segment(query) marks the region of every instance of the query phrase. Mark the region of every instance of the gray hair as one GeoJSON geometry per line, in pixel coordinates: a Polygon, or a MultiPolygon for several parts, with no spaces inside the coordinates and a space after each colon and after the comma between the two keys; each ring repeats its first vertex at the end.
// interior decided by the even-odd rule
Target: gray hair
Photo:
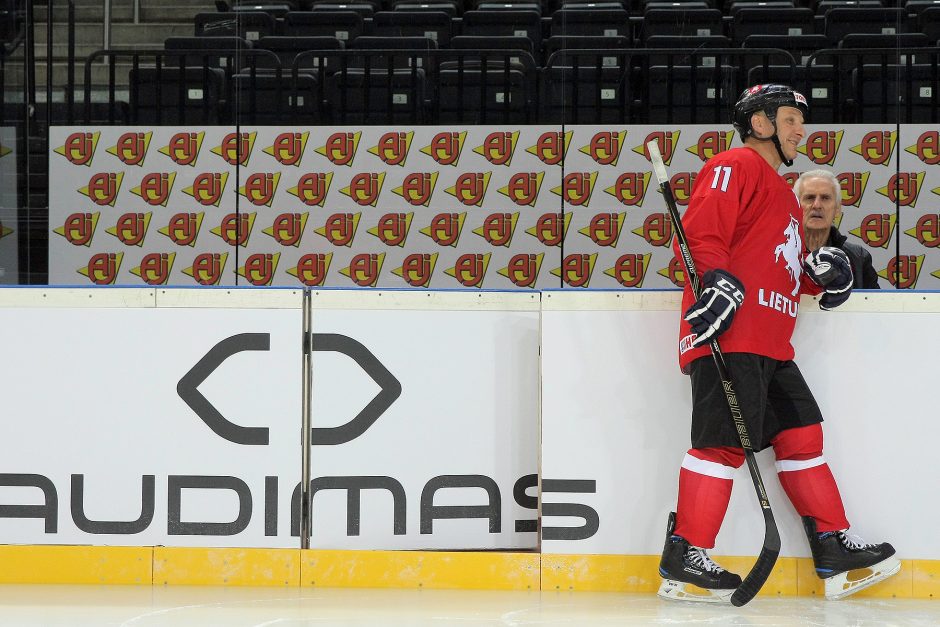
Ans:
{"type": "Polygon", "coordinates": [[[800,198],[802,185],[804,180],[812,178],[820,178],[829,181],[833,188],[833,194],[835,199],[841,199],[840,185],[836,177],[831,171],[820,169],[816,169],[805,172],[801,174],[794,184],[793,189],[797,197],[800,198]]]}

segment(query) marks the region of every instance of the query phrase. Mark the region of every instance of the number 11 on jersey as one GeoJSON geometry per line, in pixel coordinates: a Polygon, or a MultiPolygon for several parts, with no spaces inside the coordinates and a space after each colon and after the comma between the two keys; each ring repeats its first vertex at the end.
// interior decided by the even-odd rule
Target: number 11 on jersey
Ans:
{"type": "Polygon", "coordinates": [[[732,169],[731,166],[717,166],[714,171],[714,178],[711,185],[711,189],[715,189],[719,188],[719,179],[721,180],[720,189],[723,193],[727,191],[732,169]]]}

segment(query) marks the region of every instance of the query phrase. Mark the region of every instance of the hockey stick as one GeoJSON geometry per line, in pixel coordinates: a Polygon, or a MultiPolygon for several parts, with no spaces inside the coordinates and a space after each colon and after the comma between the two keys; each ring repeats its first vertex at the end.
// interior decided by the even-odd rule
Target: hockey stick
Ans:
{"type": "MultiPolygon", "coordinates": [[[[765,523],[765,536],[761,551],[755,564],[731,597],[731,603],[735,606],[742,606],[754,598],[771,574],[781,547],[780,538],[751,443],[742,415],[729,371],[717,339],[712,339],[709,344],[725,393],[728,406],[745,455],[745,459],[763,512],[765,523]]],[[[665,168],[657,141],[648,142],[647,147],[656,177],[667,204],[688,280],[694,296],[699,298],[701,286],[665,168]]]]}

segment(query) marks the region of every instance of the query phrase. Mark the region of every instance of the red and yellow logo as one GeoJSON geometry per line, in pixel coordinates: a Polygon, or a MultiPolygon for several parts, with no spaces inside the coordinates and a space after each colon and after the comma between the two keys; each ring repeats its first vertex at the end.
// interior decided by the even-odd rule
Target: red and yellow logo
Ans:
{"type": "Polygon", "coordinates": [[[509,198],[516,204],[522,206],[534,206],[539,194],[544,176],[544,172],[525,172],[521,173],[517,173],[511,176],[507,186],[497,189],[498,193],[505,195],[509,198]]]}
{"type": "Polygon", "coordinates": [[[93,255],[89,260],[87,266],[78,269],[78,273],[86,277],[96,285],[111,285],[115,283],[120,269],[124,253],[118,252],[111,253],[103,252],[93,255]]]}
{"type": "Polygon", "coordinates": [[[573,172],[565,175],[562,181],[562,185],[551,189],[551,192],[562,197],[566,203],[576,207],[586,207],[589,205],[598,172],[573,172]]]}
{"type": "Polygon", "coordinates": [[[384,183],[385,173],[360,173],[353,176],[348,186],[340,190],[341,193],[349,197],[357,204],[361,206],[376,206],[380,194],[384,183]]]}
{"type": "Polygon", "coordinates": [[[306,147],[309,136],[309,132],[286,132],[278,135],[275,139],[272,145],[263,149],[263,153],[270,155],[281,165],[299,167],[301,161],[306,147]]]}
{"type": "Polygon", "coordinates": [[[435,135],[428,146],[421,148],[421,152],[430,156],[434,161],[443,166],[457,166],[460,158],[467,133],[465,132],[442,132],[435,135]]]}
{"type": "Polygon", "coordinates": [[[150,173],[145,175],[138,186],[131,189],[131,193],[141,197],[148,205],[155,206],[166,206],[176,178],[176,172],[171,172],[167,173],[150,173]]]}
{"type": "Polygon", "coordinates": [[[191,267],[184,269],[183,273],[193,278],[198,284],[207,286],[218,285],[220,281],[224,271],[229,253],[210,253],[206,252],[196,256],[191,267]]]}
{"type": "Polygon", "coordinates": [[[670,186],[678,206],[687,206],[690,200],[694,183],[697,173],[693,172],[678,172],[670,178],[670,186]]]}
{"type": "Polygon", "coordinates": [[[307,206],[323,206],[330,188],[333,176],[333,172],[325,172],[323,173],[308,173],[301,176],[298,181],[296,186],[288,189],[288,193],[295,196],[307,206]]]}
{"type": "Polygon", "coordinates": [[[481,206],[487,190],[491,176],[490,172],[482,173],[466,173],[459,175],[453,187],[445,189],[445,192],[455,197],[463,204],[469,206],[481,206]]]}
{"type": "Polygon", "coordinates": [[[621,285],[628,288],[637,288],[642,287],[644,281],[651,257],[650,253],[630,253],[619,256],[612,268],[605,270],[605,274],[612,277],[621,285]]]}
{"type": "Polygon", "coordinates": [[[840,131],[820,131],[810,134],[803,145],[798,147],[798,152],[803,153],[813,164],[832,166],[838,154],[844,133],[841,129],[840,131]]]}
{"type": "Polygon", "coordinates": [[[428,288],[435,269],[438,257],[438,253],[415,253],[405,257],[401,267],[392,270],[392,273],[402,278],[409,286],[419,288],[428,288]]]}
{"type": "Polygon", "coordinates": [[[709,131],[702,134],[695,145],[688,147],[686,151],[697,156],[703,162],[724,151],[729,148],[734,136],[734,131],[709,131]]]}
{"type": "Polygon", "coordinates": [[[131,166],[142,166],[147,154],[152,136],[152,132],[128,132],[121,135],[114,146],[106,149],[107,152],[115,156],[126,165],[131,166]]]}
{"type": "Polygon", "coordinates": [[[387,165],[403,167],[409,153],[414,133],[410,131],[408,132],[389,132],[382,135],[375,146],[368,149],[368,152],[375,155],[387,165]]]}
{"type": "Polygon", "coordinates": [[[251,203],[256,206],[265,206],[270,207],[272,203],[276,193],[281,175],[280,171],[269,173],[254,173],[248,176],[244,186],[238,189],[238,193],[243,196],[251,203]]]}
{"type": "Polygon", "coordinates": [[[656,141],[662,156],[665,165],[670,165],[675,153],[677,144],[681,131],[658,131],[648,134],[642,143],[631,150],[636,153],[643,156],[650,162],[650,156],[646,145],[651,141],[656,141]]]}
{"type": "Polygon", "coordinates": [[[377,237],[387,246],[393,246],[404,247],[409,233],[414,214],[413,212],[410,213],[387,213],[380,217],[376,226],[368,229],[367,232],[377,237]]]}
{"type": "Polygon", "coordinates": [[[454,267],[444,270],[446,274],[456,279],[462,286],[470,288],[482,288],[488,268],[491,256],[491,253],[479,254],[481,253],[468,253],[460,256],[456,261],[454,267]]]}
{"type": "Polygon", "coordinates": [[[588,226],[579,229],[579,233],[588,237],[597,245],[607,247],[616,247],[618,241],[620,236],[626,213],[598,213],[592,217],[588,226]]]}
{"type": "Polygon", "coordinates": [[[570,254],[564,257],[560,267],[551,271],[551,274],[559,277],[568,285],[572,287],[587,288],[590,282],[597,256],[597,252],[592,254],[570,254]]]}
{"type": "Polygon", "coordinates": [[[115,226],[107,228],[106,232],[118,238],[124,246],[136,246],[141,247],[148,231],[152,215],[152,211],[146,213],[126,213],[120,216],[117,220],[115,226]]]}
{"type": "Polygon", "coordinates": [[[206,206],[219,206],[229,176],[227,172],[220,173],[203,173],[196,176],[191,186],[183,189],[183,193],[193,197],[200,204],[206,206]]]}
{"type": "Polygon", "coordinates": [[[361,136],[361,132],[340,132],[332,134],[328,137],[324,145],[314,151],[324,156],[332,163],[337,166],[352,166],[358,147],[361,136]]]}
{"type": "Polygon", "coordinates": [[[515,285],[522,288],[535,288],[544,257],[544,253],[533,254],[529,253],[521,253],[513,256],[509,261],[506,267],[498,270],[498,274],[507,278],[515,285]]]}
{"type": "Polygon", "coordinates": [[[920,160],[927,165],[935,165],[940,163],[940,132],[933,130],[922,133],[918,138],[917,143],[909,147],[905,148],[905,151],[916,156],[920,160]]]}
{"type": "Polygon", "coordinates": [[[860,238],[867,246],[887,249],[888,245],[892,239],[892,235],[896,226],[897,218],[897,214],[869,214],[862,219],[858,228],[849,231],[849,233],[860,238]]]}
{"type": "Polygon", "coordinates": [[[643,203],[648,186],[651,174],[650,172],[624,172],[619,175],[614,185],[603,190],[615,198],[623,205],[641,207],[643,203]]]}
{"type": "Polygon", "coordinates": [[[660,213],[654,213],[646,216],[642,226],[632,231],[632,233],[641,237],[649,244],[653,246],[662,247],[670,245],[673,236],[672,221],[668,214],[660,213]]]}
{"type": "Polygon", "coordinates": [[[667,278],[677,287],[682,288],[685,284],[685,269],[683,264],[677,259],[674,256],[667,267],[659,270],[658,274],[667,278]]]}
{"type": "Polygon", "coordinates": [[[328,275],[330,265],[333,257],[333,253],[310,253],[302,256],[298,261],[296,267],[287,270],[288,274],[295,277],[304,285],[311,287],[323,285],[328,275]]]}
{"type": "Polygon", "coordinates": [[[841,190],[841,201],[843,206],[852,206],[859,207],[865,192],[870,174],[870,172],[867,171],[863,172],[847,172],[839,174],[837,177],[841,190]]]}
{"type": "Polygon", "coordinates": [[[271,226],[262,230],[263,233],[272,237],[280,246],[289,246],[298,247],[303,235],[309,215],[308,211],[303,213],[283,213],[278,215],[274,220],[271,226]]]}
{"type": "Polygon", "coordinates": [[[563,160],[569,147],[573,132],[569,131],[563,133],[554,131],[542,133],[534,145],[526,149],[526,152],[534,155],[547,165],[557,165],[563,160]]]}
{"type": "Polygon", "coordinates": [[[337,213],[329,216],[326,220],[323,227],[315,229],[315,233],[324,237],[334,246],[343,246],[350,247],[355,237],[359,222],[361,217],[361,213],[337,213]]]}
{"type": "Polygon", "coordinates": [[[2,239],[7,236],[8,236],[14,232],[14,229],[7,227],[3,225],[2,221],[0,221],[0,239],[2,239]]]}
{"type": "Polygon", "coordinates": [[[925,256],[923,255],[900,255],[902,256],[890,258],[887,268],[878,272],[878,276],[887,280],[898,289],[915,289],[925,256]]]}
{"type": "Polygon", "coordinates": [[[891,176],[887,185],[876,190],[876,192],[888,198],[890,202],[895,203],[903,207],[914,207],[924,180],[926,172],[901,172],[891,176]]]}
{"type": "Polygon", "coordinates": [[[545,246],[560,246],[566,235],[573,214],[569,213],[546,213],[539,217],[536,221],[535,225],[526,230],[526,233],[535,237],[545,246]]]}
{"type": "Polygon", "coordinates": [[[473,149],[474,152],[483,156],[487,161],[496,166],[509,166],[512,160],[520,133],[517,131],[510,132],[500,131],[490,133],[484,140],[482,145],[473,149]]]}
{"type": "Polygon", "coordinates": [[[407,175],[403,180],[402,185],[392,190],[393,193],[402,197],[410,204],[414,206],[428,206],[435,190],[438,177],[438,172],[425,173],[421,172],[415,172],[407,175]]]}
{"type": "Polygon", "coordinates": [[[90,179],[87,186],[81,188],[77,191],[86,196],[96,204],[102,206],[114,206],[118,194],[120,190],[124,175],[124,172],[110,173],[107,172],[94,174],[90,179]]]}
{"type": "Polygon", "coordinates": [[[64,156],[71,164],[76,165],[90,167],[100,138],[100,132],[77,132],[69,135],[66,139],[63,145],[54,149],[54,153],[64,156]]]}
{"type": "Polygon", "coordinates": [[[616,166],[627,134],[626,130],[622,131],[602,131],[594,134],[589,144],[580,148],[578,151],[589,156],[598,164],[604,166],[616,166]]]}
{"type": "Polygon", "coordinates": [[[245,261],[245,265],[237,270],[237,273],[247,279],[249,283],[255,286],[270,286],[274,279],[280,256],[280,253],[256,253],[247,257],[245,261]]]}
{"type": "Polygon", "coordinates": [[[420,229],[421,233],[428,236],[439,246],[445,246],[456,247],[460,237],[467,214],[468,213],[441,213],[434,216],[427,227],[420,229]]]}
{"type": "Polygon", "coordinates": [[[161,148],[157,151],[167,156],[177,165],[194,167],[197,161],[202,145],[205,133],[183,132],[172,136],[167,146],[161,148]]]}
{"type": "Polygon", "coordinates": [[[348,278],[355,284],[360,287],[375,287],[380,276],[382,267],[384,263],[385,253],[363,253],[353,257],[350,264],[347,268],[340,269],[340,273],[348,278]]]}
{"type": "Polygon", "coordinates": [[[223,217],[219,226],[211,229],[210,232],[222,238],[225,243],[231,246],[246,246],[251,234],[257,213],[229,213],[223,217]]]}
{"type": "Polygon", "coordinates": [[[482,237],[492,246],[510,247],[520,213],[515,213],[494,213],[487,216],[483,221],[481,226],[473,230],[473,233],[482,237]]]}
{"type": "Polygon", "coordinates": [[[929,248],[935,248],[940,246],[940,214],[931,214],[920,215],[914,227],[903,232],[914,238],[923,246],[929,248]]]}
{"type": "Polygon", "coordinates": [[[227,163],[231,165],[247,165],[253,149],[257,133],[255,132],[247,133],[229,133],[224,136],[220,145],[211,149],[211,153],[219,156],[227,163]]]}
{"type": "Polygon", "coordinates": [[[89,246],[94,236],[100,216],[100,212],[86,212],[84,213],[73,213],[68,216],[62,226],[53,229],[53,232],[66,238],[69,243],[75,246],[89,246]]]}
{"type": "Polygon", "coordinates": [[[205,213],[199,212],[197,213],[178,213],[173,215],[168,222],[167,226],[158,229],[158,233],[162,234],[170,238],[173,243],[179,246],[188,246],[193,247],[201,229],[205,213]]]}
{"type": "Polygon", "coordinates": [[[161,253],[153,252],[145,255],[142,259],[139,266],[131,269],[131,273],[139,277],[148,285],[166,285],[170,276],[177,253],[161,253]]]}
{"type": "Polygon", "coordinates": [[[863,137],[860,144],[851,148],[850,151],[861,156],[867,162],[872,165],[879,165],[888,166],[896,144],[897,138],[897,131],[871,131],[863,137]]]}

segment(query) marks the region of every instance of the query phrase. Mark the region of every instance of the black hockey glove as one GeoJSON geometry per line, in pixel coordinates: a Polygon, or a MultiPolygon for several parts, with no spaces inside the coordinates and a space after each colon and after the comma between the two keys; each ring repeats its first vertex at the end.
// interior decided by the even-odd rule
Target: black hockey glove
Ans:
{"type": "Polygon", "coordinates": [[[715,339],[729,328],[733,320],[736,310],[744,302],[744,287],[738,279],[724,270],[717,269],[706,272],[702,278],[703,289],[699,298],[685,313],[684,319],[690,323],[692,331],[697,336],[692,342],[693,347],[700,346],[715,339]]]}
{"type": "Polygon", "coordinates": [[[808,255],[804,261],[804,269],[816,283],[825,289],[819,305],[821,309],[828,311],[844,303],[849,298],[853,285],[854,279],[850,261],[845,252],[839,248],[824,246],[808,255]]]}

